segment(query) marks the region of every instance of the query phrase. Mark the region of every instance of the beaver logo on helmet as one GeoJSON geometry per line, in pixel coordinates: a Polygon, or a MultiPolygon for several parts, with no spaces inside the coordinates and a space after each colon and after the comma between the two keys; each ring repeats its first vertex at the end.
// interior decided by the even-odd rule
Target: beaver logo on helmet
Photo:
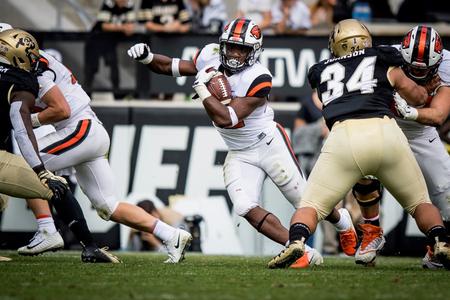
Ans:
{"type": "Polygon", "coordinates": [[[261,36],[261,31],[259,27],[260,26],[254,25],[256,26],[253,26],[250,32],[250,33],[255,39],[259,39],[261,36]]]}

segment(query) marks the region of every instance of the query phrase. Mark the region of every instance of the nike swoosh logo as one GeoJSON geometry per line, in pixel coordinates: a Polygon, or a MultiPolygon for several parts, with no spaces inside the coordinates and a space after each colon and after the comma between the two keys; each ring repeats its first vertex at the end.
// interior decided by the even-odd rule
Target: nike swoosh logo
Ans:
{"type": "Polygon", "coordinates": [[[30,247],[31,246],[27,246],[27,249],[32,249],[39,245],[43,242],[43,240],[38,243],[30,247]]]}
{"type": "Polygon", "coordinates": [[[268,145],[270,145],[274,138],[273,138],[268,142],[265,143],[268,145]]]}
{"type": "Polygon", "coordinates": [[[180,242],[180,234],[178,234],[178,237],[177,242],[174,247],[177,249],[179,248],[180,242]]]}
{"type": "Polygon", "coordinates": [[[427,140],[430,142],[428,143],[432,143],[436,138],[436,137],[432,139],[427,140]]]}

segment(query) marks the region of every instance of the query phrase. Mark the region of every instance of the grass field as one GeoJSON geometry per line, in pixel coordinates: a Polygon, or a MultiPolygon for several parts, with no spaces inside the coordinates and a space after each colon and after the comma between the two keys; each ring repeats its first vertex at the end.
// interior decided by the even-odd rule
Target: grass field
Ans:
{"type": "Polygon", "coordinates": [[[100,299],[167,299],[259,299],[304,299],[308,300],[329,299],[434,299],[450,299],[450,272],[445,270],[431,271],[421,269],[419,258],[379,258],[376,268],[365,268],[354,264],[353,258],[326,257],[324,266],[306,270],[270,270],[265,267],[268,257],[245,257],[193,255],[189,253],[186,261],[178,265],[166,265],[162,263],[164,256],[153,254],[118,253],[124,263],[115,265],[107,264],[82,264],[78,252],[59,252],[36,257],[20,257],[11,252],[1,254],[10,256],[14,261],[0,263],[0,299],[44,299],[48,300],[85,299],[93,300],[100,299]]]}

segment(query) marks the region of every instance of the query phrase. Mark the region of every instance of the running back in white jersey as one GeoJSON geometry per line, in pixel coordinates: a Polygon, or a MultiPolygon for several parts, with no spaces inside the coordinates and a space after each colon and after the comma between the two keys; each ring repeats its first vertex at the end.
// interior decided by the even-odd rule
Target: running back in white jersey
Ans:
{"type": "Polygon", "coordinates": [[[67,119],[54,123],[55,128],[58,129],[65,127],[70,124],[74,124],[83,119],[91,119],[98,120],[95,114],[90,107],[90,98],[82,88],[70,70],[50,55],[41,50],[40,55],[48,61],[48,69],[38,76],[39,88],[39,97],[36,101],[35,106],[39,109],[44,109],[48,106],[40,99],[56,84],[63,94],[71,110],[71,116],[67,119]]]}
{"type": "MultiPolygon", "coordinates": [[[[433,136],[437,128],[419,123],[415,121],[397,118],[397,122],[400,127],[407,137],[409,139],[419,136],[426,135],[433,136]]],[[[443,49],[443,56],[442,61],[438,69],[438,74],[440,77],[442,82],[447,85],[450,85],[450,51],[443,49]]],[[[400,50],[400,45],[393,45],[393,46],[400,50]]]]}
{"type": "MultiPolygon", "coordinates": [[[[209,44],[202,48],[194,59],[194,62],[198,71],[206,67],[213,67],[218,70],[223,72],[230,84],[233,98],[240,97],[268,97],[272,84],[272,76],[269,70],[263,66],[258,62],[238,73],[228,76],[221,66],[219,52],[219,44],[209,44]]],[[[273,136],[276,126],[273,109],[267,103],[257,108],[248,116],[232,128],[220,128],[215,126],[230,150],[240,150],[252,146],[267,136],[273,136]]]]}

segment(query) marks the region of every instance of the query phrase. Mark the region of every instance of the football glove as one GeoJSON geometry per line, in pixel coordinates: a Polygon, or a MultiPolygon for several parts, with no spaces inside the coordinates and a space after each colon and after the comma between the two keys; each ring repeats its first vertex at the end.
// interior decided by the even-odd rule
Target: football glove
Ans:
{"type": "Polygon", "coordinates": [[[151,51],[149,46],[147,44],[143,43],[138,43],[131,47],[127,52],[128,55],[139,62],[145,64],[150,64],[154,57],[154,55],[151,51]]]}
{"type": "Polygon", "coordinates": [[[220,72],[210,67],[205,67],[197,73],[196,78],[192,87],[193,87],[198,96],[202,101],[209,97],[211,97],[211,94],[206,86],[206,82],[207,83],[215,76],[220,73],[220,72]]]}
{"type": "Polygon", "coordinates": [[[63,177],[55,175],[51,172],[47,170],[42,170],[44,171],[39,172],[38,176],[42,184],[46,186],[52,191],[54,195],[52,200],[61,200],[64,196],[68,189],[68,183],[63,177]]]}
{"type": "Polygon", "coordinates": [[[396,110],[403,119],[410,120],[416,120],[418,117],[418,113],[417,109],[408,105],[406,101],[397,93],[394,96],[396,110]]]}

